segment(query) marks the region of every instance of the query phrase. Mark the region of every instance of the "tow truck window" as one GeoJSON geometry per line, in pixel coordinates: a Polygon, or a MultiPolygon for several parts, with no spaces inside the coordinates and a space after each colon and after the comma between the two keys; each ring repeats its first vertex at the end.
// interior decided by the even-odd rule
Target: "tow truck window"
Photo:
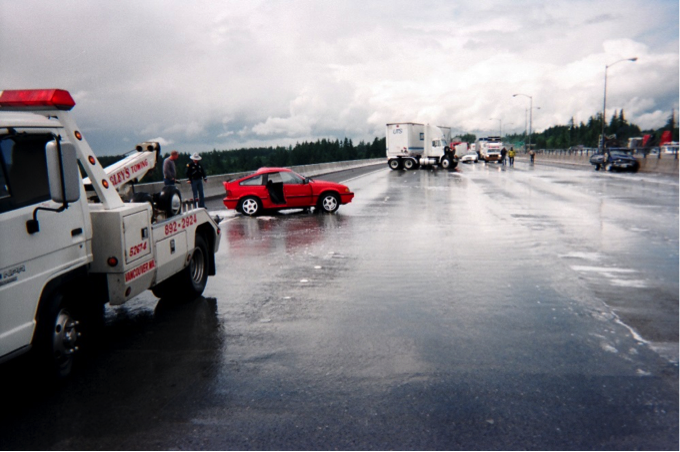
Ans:
{"type": "Polygon", "coordinates": [[[49,183],[48,181],[45,148],[47,142],[54,138],[50,135],[22,135],[0,138],[0,213],[39,203],[50,199],[49,183]]]}
{"type": "Polygon", "coordinates": [[[8,182],[6,174],[6,171],[3,159],[0,159],[0,200],[4,199],[9,197],[9,191],[8,182]]]}

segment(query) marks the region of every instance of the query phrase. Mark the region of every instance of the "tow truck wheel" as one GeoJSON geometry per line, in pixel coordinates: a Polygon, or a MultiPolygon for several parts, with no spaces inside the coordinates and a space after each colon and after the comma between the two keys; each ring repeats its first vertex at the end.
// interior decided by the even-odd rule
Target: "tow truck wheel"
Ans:
{"type": "Polygon", "coordinates": [[[393,170],[397,170],[400,169],[401,165],[401,162],[397,159],[390,159],[388,162],[389,167],[393,170]]]}
{"type": "Polygon", "coordinates": [[[74,362],[81,347],[81,336],[84,325],[81,324],[81,312],[68,302],[62,293],[55,293],[46,300],[46,304],[42,306],[38,316],[38,321],[35,342],[38,364],[44,368],[49,376],[61,379],[68,377],[72,371],[74,362]]]}
{"type": "Polygon", "coordinates": [[[180,213],[182,204],[181,195],[179,189],[174,186],[170,185],[164,187],[161,191],[158,198],[158,206],[162,211],[166,213],[167,219],[180,213]]]}
{"type": "Polygon", "coordinates": [[[403,162],[404,169],[409,170],[415,169],[416,163],[414,160],[410,159],[405,159],[403,162]]]}
{"type": "Polygon", "coordinates": [[[181,301],[190,301],[200,296],[203,292],[207,284],[208,274],[208,248],[205,240],[201,235],[197,235],[195,239],[195,247],[188,265],[185,269],[160,284],[152,289],[153,294],[162,299],[167,299],[181,301]]]}

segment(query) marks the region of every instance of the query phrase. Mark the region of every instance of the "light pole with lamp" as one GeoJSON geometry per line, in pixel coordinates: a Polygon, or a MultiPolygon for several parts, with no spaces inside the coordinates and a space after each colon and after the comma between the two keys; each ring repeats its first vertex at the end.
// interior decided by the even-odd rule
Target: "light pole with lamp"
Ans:
{"type": "Polygon", "coordinates": [[[607,86],[607,76],[608,68],[618,63],[625,61],[629,61],[634,62],[638,60],[637,56],[632,58],[625,58],[617,61],[611,64],[605,66],[604,84],[603,109],[602,122],[601,145],[603,155],[606,151],[605,138],[606,112],[606,108],[607,86]]]}
{"type": "Polygon", "coordinates": [[[502,137],[502,119],[496,118],[490,118],[490,120],[498,120],[499,122],[499,137],[502,137]]]}
{"type": "Polygon", "coordinates": [[[520,96],[524,96],[529,98],[530,99],[529,118],[530,116],[529,123],[529,133],[528,140],[529,144],[528,146],[530,151],[531,149],[531,145],[532,123],[533,101],[533,97],[528,95],[519,93],[517,94],[513,94],[513,97],[520,96]]]}

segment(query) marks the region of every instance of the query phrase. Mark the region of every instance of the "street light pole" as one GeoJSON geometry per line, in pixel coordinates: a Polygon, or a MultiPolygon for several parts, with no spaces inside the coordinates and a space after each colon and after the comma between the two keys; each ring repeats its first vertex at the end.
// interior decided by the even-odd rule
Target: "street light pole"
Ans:
{"type": "Polygon", "coordinates": [[[531,144],[532,124],[533,102],[533,97],[525,94],[517,93],[519,94],[513,94],[513,97],[520,96],[524,96],[529,98],[530,100],[529,117],[529,133],[528,140],[529,144],[528,146],[530,151],[531,149],[531,144]]]}
{"type": "Polygon", "coordinates": [[[603,109],[601,138],[600,143],[603,154],[606,151],[605,140],[606,112],[607,83],[607,78],[608,68],[613,66],[618,63],[625,61],[629,61],[634,62],[638,60],[637,56],[632,58],[625,58],[617,61],[609,65],[605,65],[604,84],[603,109]]]}
{"type": "Polygon", "coordinates": [[[502,137],[502,119],[496,118],[490,118],[490,120],[498,120],[499,122],[499,136],[502,137]]]}

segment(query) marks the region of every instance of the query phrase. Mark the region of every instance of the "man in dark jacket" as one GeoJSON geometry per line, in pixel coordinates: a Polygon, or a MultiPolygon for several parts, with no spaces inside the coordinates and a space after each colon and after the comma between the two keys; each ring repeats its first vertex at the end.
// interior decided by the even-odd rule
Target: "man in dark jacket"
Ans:
{"type": "Polygon", "coordinates": [[[192,162],[187,165],[186,173],[192,188],[194,202],[198,201],[198,207],[205,208],[204,198],[203,183],[205,180],[207,183],[207,178],[203,168],[199,162],[202,159],[198,153],[194,153],[190,158],[192,162]]]}

